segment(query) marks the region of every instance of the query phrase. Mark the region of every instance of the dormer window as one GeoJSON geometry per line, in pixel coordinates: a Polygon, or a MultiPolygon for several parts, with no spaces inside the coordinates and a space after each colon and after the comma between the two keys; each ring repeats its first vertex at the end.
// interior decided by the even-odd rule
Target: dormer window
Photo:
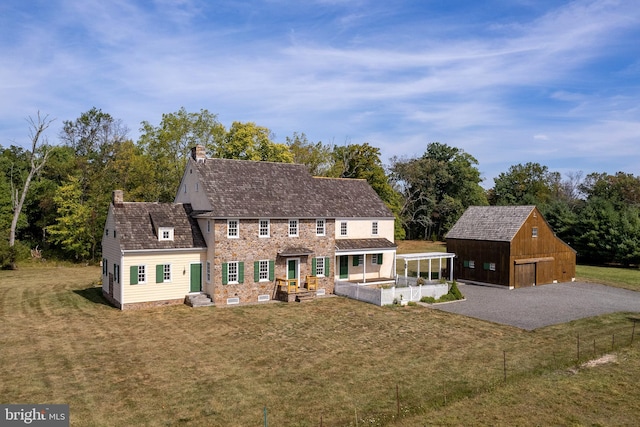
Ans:
{"type": "Polygon", "coordinates": [[[161,241],[173,241],[174,239],[174,229],[170,227],[160,227],[158,233],[158,239],[161,241]]]}

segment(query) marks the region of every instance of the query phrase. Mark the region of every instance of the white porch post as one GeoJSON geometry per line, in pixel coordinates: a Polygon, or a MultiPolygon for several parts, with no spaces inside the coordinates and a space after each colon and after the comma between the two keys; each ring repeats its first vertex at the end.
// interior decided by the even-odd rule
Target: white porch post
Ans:
{"type": "Polygon", "coordinates": [[[449,258],[450,260],[450,281],[453,282],[453,278],[454,276],[453,272],[454,268],[454,264],[453,259],[455,258],[449,258]]]}
{"type": "Polygon", "coordinates": [[[418,259],[417,262],[417,278],[421,277],[420,276],[420,259],[418,259]]]}
{"type": "Polygon", "coordinates": [[[439,281],[443,278],[441,277],[442,271],[442,257],[439,258],[439,264],[438,279],[439,281]]]}
{"type": "Polygon", "coordinates": [[[364,253],[363,256],[363,283],[366,283],[366,262],[367,258],[366,257],[366,253],[364,253]]]}
{"type": "Polygon", "coordinates": [[[431,263],[431,259],[428,259],[429,266],[428,271],[428,279],[426,280],[431,281],[432,274],[431,263]]]}
{"type": "Polygon", "coordinates": [[[404,270],[405,284],[407,283],[408,277],[408,263],[407,259],[404,259],[404,270]]]}

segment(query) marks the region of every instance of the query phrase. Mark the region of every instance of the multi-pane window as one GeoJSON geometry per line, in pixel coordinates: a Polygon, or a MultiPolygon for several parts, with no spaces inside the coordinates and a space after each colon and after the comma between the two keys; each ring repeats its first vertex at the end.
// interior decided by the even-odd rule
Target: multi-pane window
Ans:
{"type": "Polygon", "coordinates": [[[270,235],[270,220],[266,219],[260,219],[259,222],[259,237],[269,237],[270,235]]]}
{"type": "Polygon", "coordinates": [[[233,262],[229,262],[227,265],[228,270],[227,271],[227,278],[229,283],[237,283],[239,282],[238,267],[238,263],[239,262],[235,261],[233,262]]]}
{"type": "Polygon", "coordinates": [[[165,227],[160,227],[159,229],[158,236],[159,240],[173,240],[174,231],[173,228],[165,227]]]}
{"type": "Polygon", "coordinates": [[[114,281],[118,283],[120,282],[120,269],[118,264],[114,264],[113,267],[113,271],[114,281]]]}
{"type": "Polygon", "coordinates": [[[137,281],[140,285],[140,283],[145,283],[146,281],[146,267],[145,265],[141,265],[136,269],[138,270],[137,275],[137,281]]]}
{"type": "Polygon", "coordinates": [[[316,222],[316,235],[319,236],[324,236],[325,234],[325,220],[323,219],[317,219],[316,222]]]}
{"type": "Polygon", "coordinates": [[[532,237],[538,237],[538,227],[533,227],[532,230],[532,237]]]}
{"type": "Polygon", "coordinates": [[[259,261],[259,280],[261,281],[265,280],[269,280],[269,261],[267,260],[263,260],[259,261]]]}
{"type": "Polygon", "coordinates": [[[228,220],[227,223],[227,234],[228,238],[238,238],[239,236],[239,221],[237,220],[228,220]]]}
{"type": "Polygon", "coordinates": [[[344,221],[340,223],[340,235],[343,236],[347,236],[347,223],[348,222],[344,221]]]}
{"type": "Polygon", "coordinates": [[[371,264],[376,264],[374,265],[382,264],[383,256],[382,254],[372,254],[371,257],[371,264]]]}
{"type": "Polygon", "coordinates": [[[289,236],[292,237],[296,237],[300,234],[298,234],[299,230],[298,229],[299,223],[297,219],[290,219],[289,222],[289,236]]]}
{"type": "Polygon", "coordinates": [[[163,267],[163,281],[166,282],[170,282],[171,280],[171,265],[169,264],[164,264],[163,267]]]}
{"type": "Polygon", "coordinates": [[[373,221],[372,224],[372,235],[376,236],[377,234],[378,236],[378,223],[377,221],[373,221]]]}
{"type": "Polygon", "coordinates": [[[320,257],[319,256],[316,260],[315,264],[316,266],[315,276],[323,276],[324,274],[324,258],[320,257]]]}
{"type": "Polygon", "coordinates": [[[475,261],[471,260],[469,261],[469,265],[468,265],[470,269],[474,269],[475,267],[475,261]]]}

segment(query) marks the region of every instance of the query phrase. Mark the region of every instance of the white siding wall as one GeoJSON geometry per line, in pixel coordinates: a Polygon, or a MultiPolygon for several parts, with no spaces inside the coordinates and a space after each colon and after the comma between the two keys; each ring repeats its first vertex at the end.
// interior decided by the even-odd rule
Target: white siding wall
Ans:
{"type": "Polygon", "coordinates": [[[392,242],[394,241],[394,219],[378,219],[374,218],[370,219],[341,219],[339,218],[335,220],[335,239],[351,239],[374,238],[386,238],[392,242]],[[342,236],[340,223],[347,221],[347,236],[342,236]],[[378,221],[378,235],[372,235],[372,224],[374,221],[378,221]]]}
{"type": "Polygon", "coordinates": [[[190,266],[194,263],[202,263],[202,277],[204,282],[206,252],[197,253],[191,252],[167,251],[150,254],[125,256],[124,263],[121,271],[125,304],[152,301],[158,301],[178,299],[184,298],[190,291],[190,266]],[[130,266],[146,265],[146,283],[131,285],[130,266]],[[156,268],[157,264],[171,264],[171,281],[167,283],[156,283],[156,268]]]}
{"type": "Polygon", "coordinates": [[[194,210],[211,210],[204,188],[196,167],[195,163],[192,158],[189,158],[182,180],[174,201],[177,203],[191,203],[194,210]]]}
{"type": "MultiPolygon", "coordinates": [[[[114,264],[120,266],[122,261],[121,257],[120,242],[119,234],[115,227],[113,216],[113,205],[110,205],[102,238],[102,250],[103,264],[106,259],[106,265],[103,265],[103,272],[106,268],[106,274],[102,274],[102,288],[104,292],[108,293],[109,289],[109,274],[114,274],[114,264]],[[116,233],[114,239],[114,232],[116,233]]],[[[113,298],[120,303],[120,283],[116,282],[114,277],[113,298]]],[[[120,268],[120,280],[122,282],[122,268],[120,268]]]]}

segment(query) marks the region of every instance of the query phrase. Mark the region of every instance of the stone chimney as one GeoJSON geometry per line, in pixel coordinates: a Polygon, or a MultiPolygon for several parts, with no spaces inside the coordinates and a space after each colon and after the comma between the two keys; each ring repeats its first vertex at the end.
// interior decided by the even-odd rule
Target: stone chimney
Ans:
{"type": "Polygon", "coordinates": [[[202,145],[197,145],[191,149],[191,154],[192,158],[198,162],[204,162],[206,159],[206,150],[204,146],[202,145]]]}
{"type": "Polygon", "coordinates": [[[115,206],[122,205],[124,202],[124,191],[122,190],[114,190],[113,193],[112,197],[112,201],[115,206]]]}

